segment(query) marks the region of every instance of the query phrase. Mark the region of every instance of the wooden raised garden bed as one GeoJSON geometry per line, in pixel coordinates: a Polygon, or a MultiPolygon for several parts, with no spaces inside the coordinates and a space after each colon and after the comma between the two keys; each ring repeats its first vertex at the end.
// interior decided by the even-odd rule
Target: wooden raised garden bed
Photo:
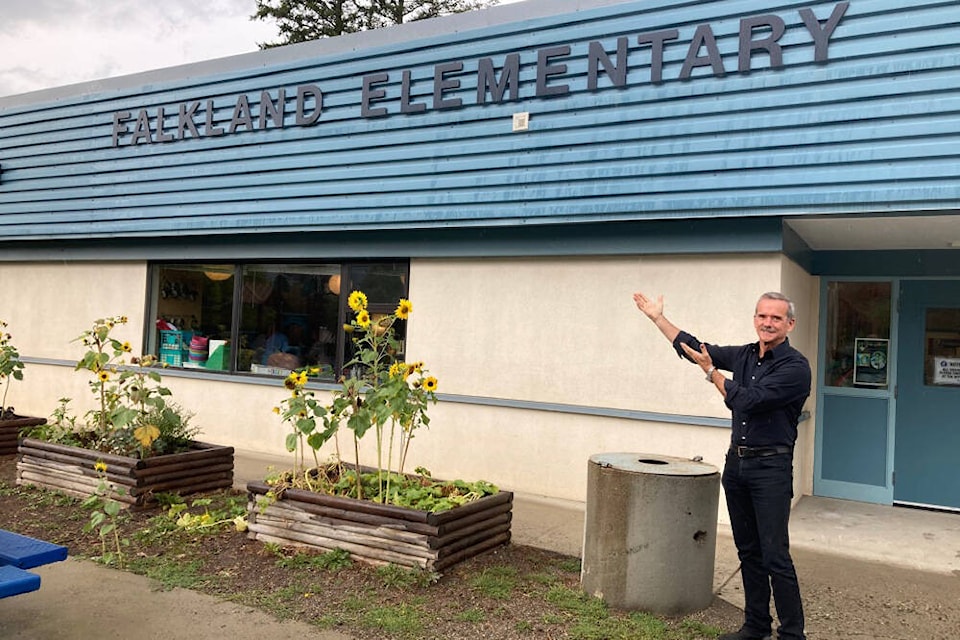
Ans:
{"type": "Polygon", "coordinates": [[[265,496],[272,487],[262,482],[250,482],[247,486],[249,497],[248,507],[249,537],[264,542],[311,548],[322,551],[343,549],[357,560],[374,564],[394,564],[441,572],[455,564],[510,541],[513,493],[503,491],[446,511],[436,513],[295,489],[286,489],[277,501],[265,496]]]}
{"type": "Polygon", "coordinates": [[[193,441],[191,450],[141,459],[132,457],[113,455],[93,450],[47,442],[25,437],[20,443],[16,480],[18,485],[34,485],[80,497],[92,496],[100,485],[100,478],[94,466],[99,460],[107,465],[106,477],[109,482],[123,489],[123,494],[112,493],[111,497],[126,506],[141,507],[154,500],[154,494],[164,492],[183,494],[233,487],[234,448],[193,441]]]}
{"type": "Polygon", "coordinates": [[[47,423],[44,418],[27,417],[14,415],[13,417],[0,420],[0,455],[16,454],[21,430],[25,428],[41,425],[47,423]]]}

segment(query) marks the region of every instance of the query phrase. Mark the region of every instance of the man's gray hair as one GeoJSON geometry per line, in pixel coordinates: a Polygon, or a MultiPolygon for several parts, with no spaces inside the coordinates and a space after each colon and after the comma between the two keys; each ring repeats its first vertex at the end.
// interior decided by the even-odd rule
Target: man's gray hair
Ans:
{"type": "Polygon", "coordinates": [[[766,292],[760,296],[760,299],[778,300],[786,302],[788,306],[787,313],[787,319],[794,320],[796,316],[795,306],[792,300],[782,293],[778,292],[766,292]]]}

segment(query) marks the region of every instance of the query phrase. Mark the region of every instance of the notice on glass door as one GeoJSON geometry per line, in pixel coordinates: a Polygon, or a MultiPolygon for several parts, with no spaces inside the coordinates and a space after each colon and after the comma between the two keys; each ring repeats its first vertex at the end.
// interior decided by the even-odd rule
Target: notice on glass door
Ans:
{"type": "Polygon", "coordinates": [[[934,384],[941,385],[960,385],[960,358],[956,358],[936,357],[934,364],[934,384]]]}
{"type": "Polygon", "coordinates": [[[885,387],[887,383],[887,364],[889,348],[889,340],[873,338],[855,338],[855,354],[854,385],[877,387],[885,387]]]}

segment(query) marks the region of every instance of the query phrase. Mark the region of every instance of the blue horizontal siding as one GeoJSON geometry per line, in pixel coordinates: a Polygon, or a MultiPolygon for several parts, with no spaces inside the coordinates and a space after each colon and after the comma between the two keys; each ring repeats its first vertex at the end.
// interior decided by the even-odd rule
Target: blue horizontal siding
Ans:
{"type": "MultiPolygon", "coordinates": [[[[829,64],[813,65],[813,47],[797,9],[811,7],[823,21],[836,2],[756,2],[752,0],[688,3],[632,2],[486,27],[429,37],[290,62],[100,92],[91,91],[51,102],[0,107],[0,240],[356,229],[526,225],[542,223],[954,209],[960,200],[960,91],[955,80],[960,69],[960,7],[954,2],[917,2],[905,7],[892,0],[853,0],[831,43],[829,64]],[[111,147],[112,113],[165,106],[170,124],[178,103],[214,98],[220,115],[228,118],[238,94],[248,95],[255,111],[261,90],[287,89],[313,82],[324,91],[324,112],[317,126],[283,128],[133,147],[111,147]],[[447,95],[465,100],[461,109],[370,119],[360,118],[360,77],[379,71],[391,72],[390,95],[398,94],[400,70],[411,69],[416,100],[429,103],[434,63],[462,59],[464,88],[447,95]],[[747,75],[736,74],[739,19],[767,12],[786,20],[783,70],[766,69],[766,56],[755,56],[758,69],[747,75]],[[521,53],[521,100],[474,106],[477,60],[489,56],[498,67],[510,52],[521,53]],[[588,42],[598,40],[612,52],[620,35],[631,41],[628,87],[612,88],[602,74],[599,92],[586,92],[588,42]],[[707,69],[696,70],[689,81],[676,80],[695,26],[703,22],[714,28],[727,71],[726,78],[705,77],[707,69]],[[567,74],[553,81],[575,87],[568,97],[532,99],[537,49],[570,43],[567,74]],[[680,43],[666,47],[663,85],[649,84],[649,48],[636,45],[636,34],[666,28],[680,29],[680,43]],[[510,134],[510,114],[530,111],[531,131],[510,134]]],[[[376,104],[398,112],[397,99],[376,104]]]]}

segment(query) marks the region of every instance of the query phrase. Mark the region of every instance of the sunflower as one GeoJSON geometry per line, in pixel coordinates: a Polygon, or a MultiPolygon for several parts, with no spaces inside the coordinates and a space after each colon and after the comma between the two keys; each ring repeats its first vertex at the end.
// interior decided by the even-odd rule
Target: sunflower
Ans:
{"type": "Polygon", "coordinates": [[[109,380],[110,378],[110,374],[108,371],[102,370],[98,373],[98,377],[101,382],[105,382],[109,380]]]}
{"type": "Polygon", "coordinates": [[[122,351],[128,353],[132,351],[132,347],[130,343],[128,342],[124,342],[121,347],[122,351]]]}
{"type": "Polygon", "coordinates": [[[99,473],[105,473],[107,470],[107,464],[101,460],[98,460],[94,466],[95,471],[99,473]]]}
{"type": "Polygon", "coordinates": [[[400,298],[398,305],[394,313],[400,319],[406,320],[412,312],[412,304],[409,300],[400,298]]]}
{"type": "Polygon", "coordinates": [[[365,329],[371,325],[371,319],[369,313],[365,309],[361,309],[357,314],[356,318],[356,322],[361,328],[365,329]]]}
{"type": "Polygon", "coordinates": [[[348,296],[348,305],[353,311],[358,313],[367,308],[367,297],[363,292],[355,290],[348,296]]]}
{"type": "Polygon", "coordinates": [[[432,376],[423,379],[422,386],[425,391],[431,392],[435,392],[438,386],[438,382],[436,378],[432,376]]]}
{"type": "Polygon", "coordinates": [[[389,373],[389,377],[393,378],[401,376],[401,371],[405,368],[404,364],[399,362],[395,362],[390,366],[389,373]]]}
{"type": "Polygon", "coordinates": [[[296,376],[296,383],[300,386],[307,384],[308,380],[308,374],[304,371],[300,371],[296,376]]]}

